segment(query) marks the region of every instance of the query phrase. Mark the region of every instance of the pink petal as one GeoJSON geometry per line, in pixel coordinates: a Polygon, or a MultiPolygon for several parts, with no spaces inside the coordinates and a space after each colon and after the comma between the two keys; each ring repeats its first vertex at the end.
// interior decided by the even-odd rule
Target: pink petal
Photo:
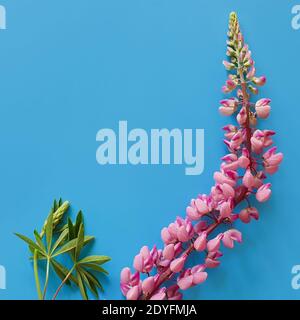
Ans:
{"type": "Polygon", "coordinates": [[[189,288],[193,285],[193,275],[192,275],[185,277],[179,280],[178,281],[177,283],[180,289],[185,290],[189,288]]]}
{"type": "Polygon", "coordinates": [[[218,251],[220,247],[221,240],[223,236],[223,234],[219,234],[218,236],[213,239],[209,241],[208,240],[207,247],[208,251],[213,252],[218,251]]]}
{"type": "Polygon", "coordinates": [[[142,272],[144,267],[144,260],[141,254],[139,254],[135,256],[133,265],[136,270],[140,272],[142,272]]]}
{"type": "Polygon", "coordinates": [[[172,261],[170,267],[171,271],[177,273],[181,271],[183,269],[185,262],[186,259],[183,257],[179,257],[181,258],[178,258],[172,261]]]}
{"type": "Polygon", "coordinates": [[[140,294],[139,290],[139,286],[135,286],[133,287],[128,291],[126,296],[127,300],[138,300],[140,294]]]}
{"type": "Polygon", "coordinates": [[[152,291],[154,288],[155,283],[154,278],[153,276],[146,278],[142,283],[142,289],[145,294],[152,292],[152,291]]]}
{"type": "Polygon", "coordinates": [[[196,240],[194,243],[194,249],[195,247],[196,251],[200,251],[198,252],[205,250],[207,242],[206,237],[207,239],[207,235],[206,232],[203,232],[196,240]]]}
{"type": "Polygon", "coordinates": [[[163,257],[168,260],[172,260],[174,256],[175,253],[174,244],[170,244],[166,246],[163,251],[163,257]]]}
{"type": "Polygon", "coordinates": [[[125,284],[130,282],[131,272],[129,268],[127,267],[122,269],[120,279],[121,277],[121,283],[125,283],[125,284]]]}
{"type": "Polygon", "coordinates": [[[193,275],[193,284],[197,285],[198,284],[202,283],[203,282],[207,279],[208,274],[205,272],[198,272],[194,274],[193,275]]]}

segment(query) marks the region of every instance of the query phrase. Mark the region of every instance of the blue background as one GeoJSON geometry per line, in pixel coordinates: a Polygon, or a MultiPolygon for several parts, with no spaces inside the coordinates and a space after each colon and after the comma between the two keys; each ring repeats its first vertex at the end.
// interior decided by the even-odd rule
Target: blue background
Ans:
{"type": "MultiPolygon", "coordinates": [[[[106,266],[110,273],[109,279],[103,278],[106,299],[120,299],[119,274],[122,267],[132,264],[132,259],[142,245],[160,244],[160,230],[178,215],[184,215],[189,200],[201,192],[208,192],[213,183],[212,174],[219,166],[219,159],[225,152],[220,128],[229,121],[218,114],[218,101],[223,97],[219,87],[224,83],[226,74],[221,62],[224,58],[228,15],[233,10],[238,12],[244,34],[253,52],[259,74],[265,74],[268,78],[267,86],[263,88],[261,97],[272,97],[272,116],[260,126],[277,130],[276,143],[285,155],[284,163],[278,174],[271,178],[273,185],[273,196],[269,202],[260,207],[261,221],[237,226],[243,232],[244,242],[233,250],[224,250],[221,268],[210,270],[207,283],[186,292],[184,297],[199,299],[300,298],[300,292],[291,288],[291,267],[300,263],[299,212],[299,118],[300,31],[293,30],[291,25],[293,1],[254,0],[250,1],[148,0],[31,1],[1,0],[7,11],[7,30],[0,32],[0,148],[1,152],[0,183],[0,263],[7,269],[7,290],[0,290],[0,299],[36,299],[32,267],[25,245],[12,234],[18,232],[29,235],[42,224],[54,198],[62,197],[71,201],[74,214],[81,207],[85,214],[88,232],[97,236],[92,252],[112,255],[113,260],[106,266]],[[95,156],[98,144],[94,138],[100,128],[117,128],[118,120],[127,120],[130,128],[205,128],[205,172],[200,176],[184,176],[184,166],[101,166],[96,163],[95,156]]],[[[60,295],[60,299],[81,298],[76,291],[65,288],[60,295]]],[[[57,286],[59,281],[53,280],[50,286],[50,294],[57,286]]]]}

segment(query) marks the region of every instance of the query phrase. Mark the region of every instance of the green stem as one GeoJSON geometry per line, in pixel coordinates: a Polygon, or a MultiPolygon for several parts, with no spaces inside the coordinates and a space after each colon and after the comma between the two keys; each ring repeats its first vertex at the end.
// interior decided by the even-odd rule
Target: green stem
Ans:
{"type": "Polygon", "coordinates": [[[34,250],[34,273],[36,285],[36,287],[38,295],[38,299],[41,300],[43,299],[40,283],[39,279],[38,270],[38,251],[36,250],[34,250]]]}
{"type": "Polygon", "coordinates": [[[46,274],[45,283],[43,293],[43,301],[45,298],[48,285],[49,277],[50,261],[49,256],[47,259],[46,274]]]}
{"type": "Polygon", "coordinates": [[[58,294],[64,285],[71,275],[73,271],[74,270],[76,265],[74,265],[66,276],[61,283],[57,289],[54,295],[53,296],[52,300],[55,300],[58,294]]]}

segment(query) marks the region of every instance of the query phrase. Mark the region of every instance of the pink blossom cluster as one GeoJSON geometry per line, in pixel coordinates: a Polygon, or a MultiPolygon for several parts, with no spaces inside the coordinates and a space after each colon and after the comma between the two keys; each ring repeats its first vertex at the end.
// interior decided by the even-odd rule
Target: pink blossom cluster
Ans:
{"type": "Polygon", "coordinates": [[[229,59],[223,63],[230,73],[222,91],[227,94],[236,91],[236,96],[221,101],[219,110],[224,116],[236,115],[237,126],[230,124],[224,127],[225,135],[224,142],[228,149],[228,153],[222,159],[220,170],[214,173],[213,177],[215,182],[209,194],[201,194],[196,199],[192,199],[186,210],[186,218],[179,217],[167,227],[162,229],[161,234],[164,245],[163,249],[143,247],[135,257],[133,263],[134,273],[128,268],[124,268],[121,273],[121,291],[128,300],[148,299],[153,300],[177,300],[182,299],[182,291],[204,282],[208,277],[207,269],[219,267],[222,247],[233,248],[236,243],[242,242],[242,236],[241,232],[231,227],[237,219],[244,223],[259,219],[259,213],[257,208],[250,204],[255,195],[257,202],[265,202],[271,197],[271,184],[266,181],[268,175],[276,172],[283,158],[282,153],[277,153],[277,149],[273,146],[274,131],[256,129],[258,119],[266,119],[270,114],[270,99],[264,98],[253,103],[250,99],[250,94],[258,94],[258,86],[263,86],[266,82],[265,76],[257,77],[254,62],[251,56],[251,52],[244,42],[236,15],[231,13],[229,25],[227,55],[229,59]],[[190,267],[187,262],[191,252],[202,252],[203,257],[203,263],[190,267]],[[230,226],[227,231],[220,233],[214,233],[220,225],[230,226]],[[237,205],[245,203],[245,207],[237,211],[237,205]]]}

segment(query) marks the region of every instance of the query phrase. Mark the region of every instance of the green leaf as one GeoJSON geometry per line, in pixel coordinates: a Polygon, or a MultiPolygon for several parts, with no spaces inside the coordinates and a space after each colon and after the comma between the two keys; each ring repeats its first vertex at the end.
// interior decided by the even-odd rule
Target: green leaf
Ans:
{"type": "Polygon", "coordinates": [[[53,229],[53,213],[50,213],[47,219],[46,226],[45,225],[46,240],[48,252],[50,252],[51,248],[52,241],[53,229]]]}
{"type": "Polygon", "coordinates": [[[68,234],[68,229],[65,229],[60,235],[54,244],[52,248],[51,253],[53,253],[57,248],[58,247],[59,247],[66,238],[68,234]]]}
{"type": "Polygon", "coordinates": [[[100,265],[105,263],[111,260],[111,258],[107,256],[99,255],[90,255],[92,256],[88,256],[79,261],[78,263],[93,263],[98,264],[100,265]]]}
{"type": "Polygon", "coordinates": [[[77,238],[76,238],[72,240],[71,240],[64,245],[51,256],[54,257],[55,257],[62,254],[67,252],[75,248],[77,243],[77,238]]]}
{"type": "Polygon", "coordinates": [[[77,242],[75,252],[75,258],[77,261],[80,255],[80,253],[84,244],[84,226],[81,222],[79,229],[77,237],[77,242]]]}
{"type": "Polygon", "coordinates": [[[79,271],[77,271],[77,275],[78,285],[82,296],[84,300],[88,300],[88,298],[85,285],[84,285],[81,275],[79,271]]]}
{"type": "MultiPolygon", "coordinates": [[[[50,262],[53,269],[59,278],[63,281],[65,278],[67,274],[67,273],[64,272],[67,271],[67,270],[68,269],[64,270],[64,267],[60,265],[59,264],[56,260],[52,259],[51,258],[50,262]]],[[[65,283],[66,285],[70,285],[71,284],[69,280],[66,280],[65,283]]]]}
{"type": "Polygon", "coordinates": [[[81,210],[80,210],[77,215],[75,225],[75,234],[78,235],[81,224],[85,224],[83,222],[83,215],[81,210]]]}
{"type": "Polygon", "coordinates": [[[87,263],[80,264],[86,268],[89,268],[93,270],[104,274],[107,275],[109,274],[108,271],[107,271],[103,268],[100,266],[96,264],[88,263],[87,263]]]}
{"type": "Polygon", "coordinates": [[[90,236],[88,235],[84,237],[84,246],[88,244],[90,242],[96,238],[94,236],[90,236]]]}
{"type": "Polygon", "coordinates": [[[89,280],[91,282],[96,286],[102,291],[104,291],[103,287],[97,278],[90,272],[84,269],[82,269],[82,270],[86,276],[89,280]]]}
{"type": "Polygon", "coordinates": [[[69,235],[68,239],[71,240],[75,238],[75,232],[73,224],[70,218],[68,216],[68,222],[67,220],[68,224],[69,235]]]}
{"type": "MultiPolygon", "coordinates": [[[[36,231],[38,230],[34,230],[34,234],[36,241],[38,245],[42,250],[46,255],[46,249],[42,240],[38,232],[36,231]]],[[[30,249],[32,253],[33,251],[33,249],[30,245],[30,249]]]]}
{"type": "MultiPolygon", "coordinates": [[[[58,262],[57,260],[53,259],[51,259],[51,264],[54,270],[60,278],[62,280],[66,279],[65,278],[68,274],[70,270],[69,270],[58,262]]],[[[66,284],[69,284],[70,286],[70,280],[74,282],[77,286],[78,285],[78,281],[77,280],[74,276],[75,275],[71,274],[66,282],[66,284]]]]}
{"type": "Polygon", "coordinates": [[[43,254],[43,252],[41,248],[33,241],[29,238],[21,234],[17,233],[14,234],[17,236],[25,242],[31,247],[38,251],[39,253],[43,254]]]}
{"type": "Polygon", "coordinates": [[[81,271],[81,276],[84,281],[87,285],[90,291],[95,295],[97,299],[99,299],[99,295],[98,292],[97,287],[92,278],[90,278],[90,274],[86,271],[83,268],[81,271]]]}

